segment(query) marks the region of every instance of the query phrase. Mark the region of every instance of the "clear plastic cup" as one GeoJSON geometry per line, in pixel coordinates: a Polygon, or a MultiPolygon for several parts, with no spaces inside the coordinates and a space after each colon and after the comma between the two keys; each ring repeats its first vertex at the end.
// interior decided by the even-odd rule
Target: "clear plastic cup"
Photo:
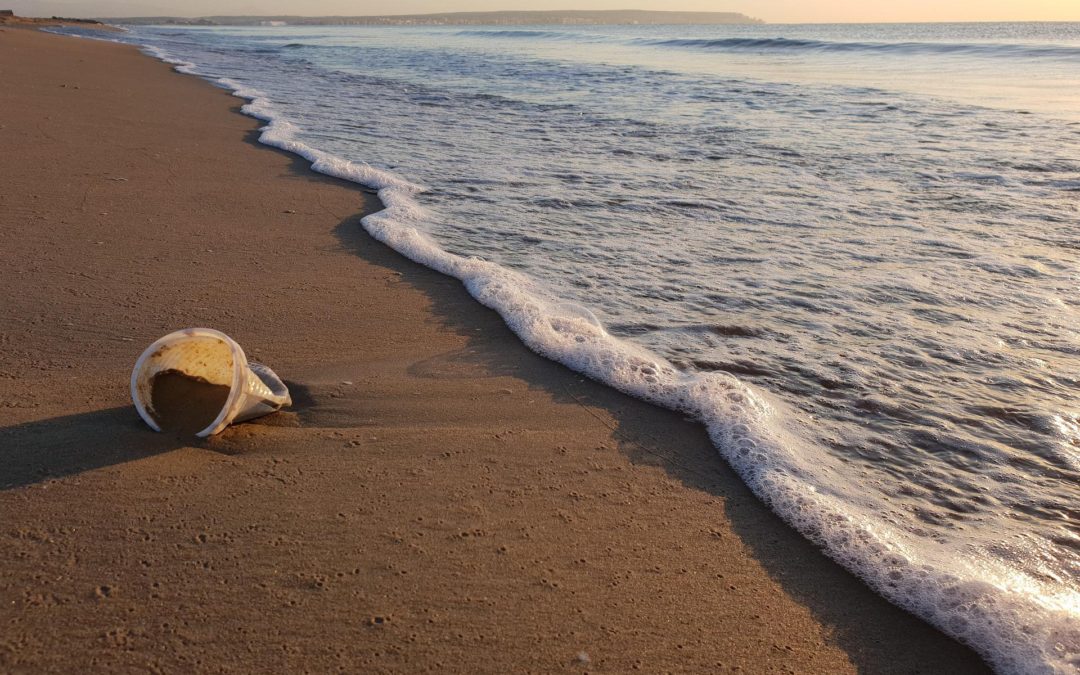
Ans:
{"type": "Polygon", "coordinates": [[[136,362],[131,377],[131,396],[140,417],[155,431],[162,431],[158,418],[164,411],[154,410],[154,380],[161,374],[173,371],[199,382],[228,387],[228,393],[220,412],[206,427],[196,432],[196,436],[205,437],[219,433],[230,424],[265,415],[291,405],[291,398],[287,388],[274,372],[264,365],[249,361],[240,345],[220,331],[206,328],[190,328],[171,333],[157,340],[142,353],[136,362]]]}

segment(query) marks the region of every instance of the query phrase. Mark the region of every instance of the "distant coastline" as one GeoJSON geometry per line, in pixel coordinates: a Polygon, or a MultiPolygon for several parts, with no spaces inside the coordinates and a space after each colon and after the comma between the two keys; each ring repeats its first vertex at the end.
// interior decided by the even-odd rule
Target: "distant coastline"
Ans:
{"type": "Polygon", "coordinates": [[[606,11],[518,11],[466,12],[408,15],[308,17],[304,16],[213,16],[189,18],[164,16],[109,18],[101,20],[116,24],[141,25],[348,25],[508,25],[613,25],[617,24],[646,25],[700,24],[705,25],[728,24],[761,24],[765,21],[734,12],[690,12],[627,10],[610,10],[606,11]]]}

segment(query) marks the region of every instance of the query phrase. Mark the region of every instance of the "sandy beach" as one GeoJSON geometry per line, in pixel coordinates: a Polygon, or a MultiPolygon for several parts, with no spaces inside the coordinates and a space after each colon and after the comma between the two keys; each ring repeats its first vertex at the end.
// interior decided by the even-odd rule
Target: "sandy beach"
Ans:
{"type": "Polygon", "coordinates": [[[358,220],[380,204],[358,186],[311,173],[302,159],[257,144],[258,122],[239,114],[240,99],[126,47],[8,27],[0,32],[0,263],[4,288],[0,333],[0,666],[3,672],[620,672],[965,673],[986,671],[974,653],[883,600],[775,517],[720,459],[700,425],[617,393],[527,351],[494,314],[475,303],[458,282],[414,264],[366,236],[358,220]],[[162,334],[189,326],[210,326],[230,335],[288,382],[296,404],[289,411],[230,428],[207,442],[152,432],[137,418],[128,396],[129,369],[142,349],[162,334]]]}

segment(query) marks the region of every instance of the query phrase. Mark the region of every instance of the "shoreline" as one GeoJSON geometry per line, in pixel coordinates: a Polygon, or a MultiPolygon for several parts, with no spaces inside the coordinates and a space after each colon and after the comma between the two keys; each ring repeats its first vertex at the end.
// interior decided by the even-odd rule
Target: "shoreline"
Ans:
{"type": "Polygon", "coordinates": [[[493,312],[481,308],[454,280],[405,260],[363,233],[355,207],[377,208],[355,185],[314,173],[300,157],[256,144],[258,123],[236,114],[240,99],[123,46],[6,30],[0,37],[0,69],[12,69],[12,47],[42,56],[4,98],[24,115],[0,139],[17,150],[0,170],[11,191],[4,199],[6,262],[16,270],[0,375],[2,461],[16,470],[0,489],[18,559],[5,564],[3,620],[13,638],[0,646],[0,665],[46,669],[69,666],[75,657],[84,668],[125,667],[154,660],[167,670],[204,655],[204,668],[243,664],[229,647],[206,641],[215,628],[238,629],[260,664],[325,668],[337,663],[387,670],[469,666],[478,670],[584,668],[607,670],[793,669],[800,672],[983,670],[974,654],[877,596],[772,515],[722,462],[699,425],[591,382],[526,350],[493,312]],[[202,445],[153,434],[137,425],[123,386],[131,359],[155,337],[193,322],[223,329],[289,381],[297,404],[291,412],[236,427],[202,445]],[[47,165],[73,145],[82,176],[47,165]],[[180,639],[154,620],[173,616],[195,635],[180,639]],[[160,519],[145,520],[147,502],[165,511],[160,519]],[[290,516],[262,522],[268,505],[290,516]],[[56,230],[28,232],[41,216],[56,230]],[[113,240],[120,232],[137,239],[125,249],[113,240]],[[164,98],[172,116],[141,97],[164,98]],[[15,175],[19,160],[32,168],[24,181],[15,175]],[[75,654],[84,638],[102,649],[75,654]],[[107,74],[92,72],[91,60],[110,64],[107,74]],[[95,224],[63,222],[72,211],[95,224]],[[72,400],[73,384],[90,393],[72,400]],[[53,638],[41,632],[59,618],[53,638]],[[104,512],[77,513],[90,503],[104,512]]]}

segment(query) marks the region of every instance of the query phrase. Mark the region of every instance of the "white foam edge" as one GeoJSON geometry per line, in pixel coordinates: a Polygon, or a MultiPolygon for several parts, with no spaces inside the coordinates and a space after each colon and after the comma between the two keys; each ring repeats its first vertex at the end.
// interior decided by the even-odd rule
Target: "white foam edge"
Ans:
{"type": "Polygon", "coordinates": [[[297,127],[275,113],[270,101],[258,91],[229,79],[201,75],[193,63],[174,59],[159,47],[145,46],[148,52],[186,74],[203,76],[248,101],[241,111],[267,123],[261,130],[260,142],[298,155],[310,161],[314,171],[375,189],[385,208],[361,219],[367,233],[411,260],[461,281],[476,301],[500,314],[509,328],[534,352],[631,396],[686,414],[704,424],[715,447],[757,496],[781,518],[892,603],[916,615],[977,651],[996,671],[1009,675],[1073,674],[1080,665],[1080,592],[1048,584],[975,550],[960,550],[906,533],[875,516],[872,504],[859,505],[857,493],[843,489],[846,478],[823,449],[808,455],[804,443],[782,426],[777,413],[783,405],[724,373],[682,373],[659,355],[610,335],[588,309],[559,300],[524,275],[483,259],[450,254],[417,227],[426,214],[415,197],[423,188],[382,169],[340,158],[297,141],[297,127]]]}

